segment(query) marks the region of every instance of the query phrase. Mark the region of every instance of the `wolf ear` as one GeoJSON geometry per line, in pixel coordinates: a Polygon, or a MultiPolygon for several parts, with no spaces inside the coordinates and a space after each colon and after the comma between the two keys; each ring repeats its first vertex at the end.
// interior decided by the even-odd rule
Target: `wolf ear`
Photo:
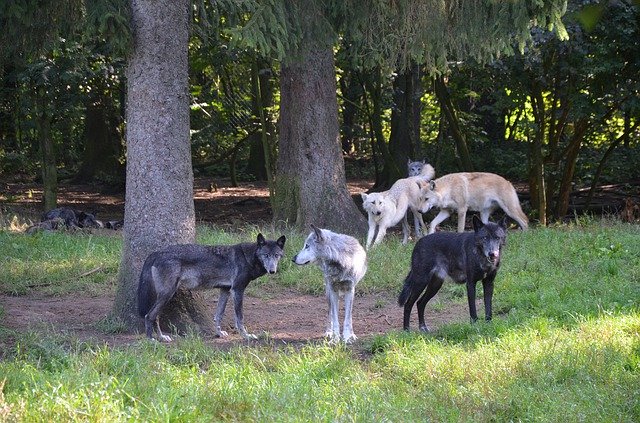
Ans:
{"type": "Polygon", "coordinates": [[[364,193],[366,192],[361,192],[360,194],[362,198],[363,202],[367,200],[366,199],[368,195],[369,194],[364,193]]]}
{"type": "Polygon", "coordinates": [[[430,180],[432,181],[429,181],[429,187],[431,191],[435,190],[436,186],[436,184],[434,180],[430,180]]]}
{"type": "Polygon", "coordinates": [[[312,228],[316,236],[316,239],[321,242],[323,239],[323,237],[322,232],[320,228],[318,228],[312,224],[311,223],[311,228],[312,228]]]}
{"type": "Polygon", "coordinates": [[[264,237],[260,232],[257,237],[257,244],[260,246],[264,245],[266,242],[265,238],[264,237]]]}
{"type": "Polygon", "coordinates": [[[410,160],[412,159],[408,158],[407,163],[407,165],[410,165],[412,161],[410,160]]]}
{"type": "Polygon", "coordinates": [[[477,215],[473,215],[472,221],[474,232],[478,232],[484,225],[484,224],[477,215]]]}
{"type": "Polygon", "coordinates": [[[277,244],[280,248],[284,248],[285,243],[286,239],[285,235],[283,235],[279,238],[278,238],[276,242],[277,244]]]}
{"type": "Polygon", "coordinates": [[[427,163],[426,159],[423,159],[422,162],[423,165],[427,163]]]}

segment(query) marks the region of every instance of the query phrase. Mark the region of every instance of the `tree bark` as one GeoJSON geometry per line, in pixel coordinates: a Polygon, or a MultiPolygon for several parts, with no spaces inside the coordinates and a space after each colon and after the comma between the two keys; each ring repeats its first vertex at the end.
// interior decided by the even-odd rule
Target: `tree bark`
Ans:
{"type": "MultiPolygon", "coordinates": [[[[136,310],[137,285],[143,262],[150,253],[168,245],[194,242],[195,236],[195,221],[193,197],[193,184],[189,132],[188,75],[189,0],[131,0],[133,49],[130,55],[127,72],[127,96],[126,121],[127,157],[124,238],[121,263],[118,276],[119,282],[114,305],[114,313],[133,329],[142,329],[142,321],[136,310]]],[[[201,295],[180,290],[162,313],[161,323],[163,327],[175,326],[179,332],[191,327],[208,331],[214,327],[201,295]]]]}
{"type": "Polygon", "coordinates": [[[538,210],[539,216],[539,222],[541,226],[547,226],[547,202],[545,182],[544,151],[543,150],[544,138],[546,130],[546,124],[544,102],[542,92],[539,86],[536,85],[532,87],[531,101],[534,117],[537,125],[531,145],[531,159],[530,180],[529,184],[533,208],[538,210]]]}
{"type": "Polygon", "coordinates": [[[38,98],[37,125],[39,145],[42,161],[41,169],[43,182],[43,206],[45,212],[57,207],[57,192],[58,186],[56,160],[54,144],[51,132],[51,118],[45,87],[38,89],[38,98]]]}
{"type": "Polygon", "coordinates": [[[578,155],[582,145],[586,131],[589,127],[589,123],[588,118],[583,118],[574,124],[574,133],[567,147],[563,170],[555,210],[555,219],[561,219],[566,215],[569,207],[570,196],[572,189],[571,185],[575,171],[578,155]]]}
{"type": "Polygon", "coordinates": [[[118,132],[115,127],[116,123],[114,116],[115,112],[110,104],[108,98],[104,96],[87,103],[85,111],[85,119],[84,148],[82,164],[75,178],[77,182],[85,182],[93,180],[97,176],[107,177],[113,182],[122,182],[123,168],[118,159],[121,153],[118,132]]]}
{"type": "Polygon", "coordinates": [[[459,123],[457,116],[455,112],[455,108],[451,99],[443,76],[442,75],[434,78],[434,86],[436,95],[443,110],[456,145],[457,152],[463,167],[463,171],[469,172],[473,171],[473,167],[467,143],[459,123]]]}
{"type": "Polygon", "coordinates": [[[416,147],[420,139],[419,117],[416,123],[416,115],[420,115],[420,96],[419,91],[420,71],[419,66],[413,65],[403,73],[398,74],[393,82],[393,107],[391,117],[391,130],[388,148],[392,159],[384,164],[390,163],[394,165],[385,168],[382,173],[386,176],[385,185],[389,187],[396,181],[407,176],[406,165],[408,157],[416,161],[416,147]]]}
{"type": "Polygon", "coordinates": [[[266,109],[272,106],[273,100],[273,85],[271,82],[271,73],[267,62],[260,59],[255,59],[252,64],[252,76],[251,83],[253,99],[253,104],[252,104],[254,117],[259,124],[260,129],[250,136],[250,148],[249,157],[247,165],[247,172],[255,176],[257,180],[264,180],[269,182],[271,188],[272,182],[273,135],[275,131],[270,119],[268,117],[266,109]]]}
{"type": "Polygon", "coordinates": [[[283,65],[281,72],[280,138],[275,187],[274,216],[275,223],[293,225],[303,231],[308,230],[310,224],[359,237],[363,237],[367,227],[363,214],[359,211],[347,190],[344,163],[339,135],[335,71],[332,47],[320,47],[308,41],[298,62],[283,65]]]}

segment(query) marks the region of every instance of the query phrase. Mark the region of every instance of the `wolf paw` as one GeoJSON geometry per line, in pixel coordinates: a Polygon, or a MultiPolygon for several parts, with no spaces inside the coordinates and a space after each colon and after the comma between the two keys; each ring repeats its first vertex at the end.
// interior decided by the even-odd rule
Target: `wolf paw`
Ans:
{"type": "Polygon", "coordinates": [[[356,341],[357,340],[357,336],[354,334],[352,333],[348,335],[346,333],[344,336],[344,340],[345,344],[350,344],[356,341]]]}
{"type": "Polygon", "coordinates": [[[218,330],[216,334],[217,337],[223,338],[228,336],[228,334],[227,332],[222,330],[218,330]]]}
{"type": "Polygon", "coordinates": [[[327,339],[330,344],[340,343],[340,335],[339,333],[335,333],[331,331],[327,331],[324,335],[327,339]]]}
{"type": "Polygon", "coordinates": [[[248,333],[246,333],[242,335],[244,339],[249,340],[256,340],[259,338],[256,335],[248,333]]]}
{"type": "Polygon", "coordinates": [[[162,334],[163,335],[159,335],[159,339],[157,339],[161,342],[163,342],[167,343],[172,342],[172,338],[170,336],[162,334]]]}

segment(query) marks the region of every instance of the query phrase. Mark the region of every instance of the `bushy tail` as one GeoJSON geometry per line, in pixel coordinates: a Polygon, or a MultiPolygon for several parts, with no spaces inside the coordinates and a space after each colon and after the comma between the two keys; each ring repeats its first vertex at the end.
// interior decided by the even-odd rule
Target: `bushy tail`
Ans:
{"type": "Polygon", "coordinates": [[[138,313],[142,318],[149,312],[155,300],[156,294],[153,284],[151,268],[152,267],[151,263],[147,260],[144,265],[140,275],[137,296],[138,313]]]}
{"type": "Polygon", "coordinates": [[[413,283],[412,272],[411,270],[405,280],[403,288],[398,297],[398,305],[403,307],[406,303],[411,293],[413,283]]]}

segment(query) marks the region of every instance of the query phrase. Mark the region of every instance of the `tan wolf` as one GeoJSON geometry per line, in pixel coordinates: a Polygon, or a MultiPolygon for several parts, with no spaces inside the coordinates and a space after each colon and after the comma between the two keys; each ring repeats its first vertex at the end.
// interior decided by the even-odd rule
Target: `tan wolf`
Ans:
{"type": "Polygon", "coordinates": [[[389,190],[383,192],[367,194],[361,193],[364,209],[368,215],[368,223],[369,227],[366,245],[367,250],[382,241],[388,228],[394,226],[402,220],[403,244],[407,243],[410,231],[407,219],[407,211],[411,210],[414,216],[415,229],[417,239],[422,236],[421,229],[425,226],[420,211],[422,204],[424,187],[427,183],[420,176],[400,179],[395,182],[389,190]]]}
{"type": "Polygon", "coordinates": [[[458,219],[458,232],[464,231],[467,210],[480,212],[482,222],[486,224],[492,212],[500,208],[510,217],[515,220],[524,231],[528,228],[528,219],[522,210],[515,190],[512,184],[504,178],[496,174],[480,172],[463,172],[448,174],[422,185],[423,198],[421,212],[426,212],[433,207],[440,208],[440,213],[430,222],[429,233],[434,233],[436,226],[449,217],[453,211],[457,209],[458,219]]]}

